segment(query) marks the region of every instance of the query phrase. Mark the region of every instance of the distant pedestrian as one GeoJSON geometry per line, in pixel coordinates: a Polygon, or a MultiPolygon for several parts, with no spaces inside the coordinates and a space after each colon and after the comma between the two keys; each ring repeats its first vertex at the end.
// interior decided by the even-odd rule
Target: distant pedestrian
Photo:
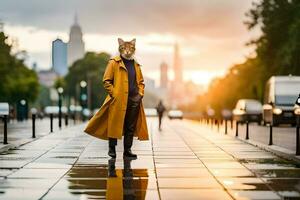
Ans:
{"type": "Polygon", "coordinates": [[[162,118],[164,113],[166,109],[164,105],[163,104],[162,100],[161,99],[156,107],[157,112],[159,121],[159,131],[163,130],[161,128],[162,118]]]}

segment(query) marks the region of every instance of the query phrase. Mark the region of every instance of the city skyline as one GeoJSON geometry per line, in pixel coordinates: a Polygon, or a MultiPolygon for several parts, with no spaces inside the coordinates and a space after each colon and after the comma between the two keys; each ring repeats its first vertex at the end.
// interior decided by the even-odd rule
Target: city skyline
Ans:
{"type": "MultiPolygon", "coordinates": [[[[167,7],[164,5],[160,5],[165,12],[159,9],[157,1],[152,2],[144,1],[150,8],[155,10],[158,16],[154,16],[148,11],[144,11],[149,19],[141,19],[137,16],[140,12],[133,14],[128,14],[128,19],[136,19],[135,22],[126,22],[114,24],[110,24],[109,21],[113,20],[113,13],[103,12],[103,6],[95,1],[88,1],[86,5],[79,1],[71,1],[75,4],[70,3],[66,12],[62,12],[61,9],[53,10],[58,3],[57,1],[46,3],[49,8],[43,15],[43,20],[47,21],[47,29],[43,24],[40,18],[36,18],[36,21],[30,20],[31,23],[25,22],[23,18],[28,8],[12,12],[9,1],[5,1],[1,2],[0,17],[5,23],[5,32],[11,36],[19,38],[19,48],[27,50],[30,57],[28,61],[30,67],[32,62],[37,62],[40,69],[46,69],[50,68],[50,42],[58,37],[66,41],[68,40],[68,29],[72,23],[74,14],[78,13],[81,25],[85,33],[84,38],[86,49],[88,51],[105,51],[113,55],[117,54],[117,38],[121,37],[125,39],[137,38],[137,52],[136,56],[144,68],[145,75],[156,80],[158,86],[159,81],[159,72],[160,62],[165,61],[172,69],[173,65],[173,44],[177,41],[179,44],[183,61],[182,64],[184,71],[183,80],[193,80],[195,83],[206,84],[215,76],[224,74],[231,65],[245,61],[245,56],[251,55],[252,49],[245,46],[246,42],[253,38],[256,33],[249,33],[243,23],[245,19],[244,13],[249,10],[251,6],[251,0],[237,3],[233,0],[226,3],[215,0],[210,3],[204,2],[187,1],[183,6],[178,0],[167,7]],[[184,10],[190,9],[190,15],[186,15],[182,20],[173,20],[171,25],[165,24],[165,18],[174,17],[174,11],[178,6],[182,6],[183,11],[178,11],[179,19],[184,10]],[[33,45],[26,42],[30,39],[35,39],[37,42],[33,45]],[[92,7],[96,7],[88,13],[87,10],[92,7]],[[95,9],[99,7],[99,11],[96,13],[95,9]],[[220,15],[219,20],[214,18],[220,15]],[[123,28],[126,23],[128,28],[123,28]],[[191,9],[195,5],[199,10],[195,8],[191,9]],[[61,16],[61,20],[56,18],[61,16]],[[104,17],[108,21],[103,21],[104,17]],[[6,13],[11,10],[10,14],[6,13]],[[53,11],[52,15],[49,11],[53,11]]],[[[142,4],[134,0],[126,10],[138,9],[142,4]]],[[[28,1],[27,4],[37,7],[42,6],[35,1],[28,1]]],[[[34,12],[25,18],[39,17],[40,13],[34,12]]],[[[119,5],[115,6],[117,11],[122,8],[123,2],[119,5]]],[[[110,8],[111,4],[104,1],[104,5],[110,8]]],[[[169,78],[173,79],[174,75],[170,73],[169,78]]],[[[24,6],[22,2],[20,7],[24,6]]]]}

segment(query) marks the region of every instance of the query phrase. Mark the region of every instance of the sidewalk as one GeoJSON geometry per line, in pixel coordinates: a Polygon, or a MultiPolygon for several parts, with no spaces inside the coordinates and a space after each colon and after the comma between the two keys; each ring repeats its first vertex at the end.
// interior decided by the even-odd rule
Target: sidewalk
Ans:
{"type": "MultiPolygon", "coordinates": [[[[0,126],[0,153],[8,150],[25,144],[29,142],[31,142],[50,133],[50,120],[51,119],[47,118],[42,119],[44,120],[36,119],[36,138],[32,138],[32,123],[31,119],[30,119],[26,121],[19,122],[15,121],[8,123],[8,131],[7,135],[8,139],[8,144],[3,144],[3,124],[1,121],[0,126]]],[[[58,120],[56,117],[53,121],[53,131],[57,131],[59,129],[58,126],[58,120]]],[[[65,128],[64,121],[63,119],[62,128],[65,128]]],[[[73,125],[73,120],[71,123],[71,120],[68,124],[73,125]]]]}
{"type": "MultiPolygon", "coordinates": [[[[300,163],[300,156],[296,156],[296,127],[273,127],[273,145],[269,145],[270,128],[266,126],[258,126],[257,124],[251,123],[249,125],[249,138],[250,139],[246,140],[246,124],[239,124],[238,133],[238,137],[236,137],[236,124],[234,121],[232,129],[230,126],[230,122],[228,122],[228,127],[227,131],[230,136],[255,146],[273,153],[283,158],[294,161],[300,163]]],[[[207,125],[201,124],[212,130],[221,134],[225,134],[225,123],[221,124],[219,127],[219,131],[215,124],[212,129],[211,124],[207,125]]]]}
{"type": "Polygon", "coordinates": [[[206,127],[191,121],[170,121],[166,119],[162,132],[157,132],[157,118],[148,118],[148,129],[152,134],[151,141],[139,142],[135,141],[133,151],[138,154],[138,159],[133,161],[122,160],[122,145],[119,141],[117,160],[112,160],[107,157],[107,142],[93,138],[82,132],[84,125],[78,125],[43,137],[0,156],[0,199],[53,199],[57,200],[62,199],[165,199],[177,200],[199,199],[207,200],[214,199],[218,200],[235,199],[280,199],[284,197],[299,199],[300,171],[294,164],[281,159],[267,152],[228,136],[217,134],[206,127]]]}

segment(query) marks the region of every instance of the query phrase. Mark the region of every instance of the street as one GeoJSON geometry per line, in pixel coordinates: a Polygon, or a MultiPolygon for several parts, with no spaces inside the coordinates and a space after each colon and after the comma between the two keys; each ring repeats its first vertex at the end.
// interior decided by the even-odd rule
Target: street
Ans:
{"type": "Polygon", "coordinates": [[[163,131],[158,131],[156,118],[148,118],[148,127],[151,134],[151,141],[134,141],[133,151],[138,154],[138,160],[122,160],[122,142],[119,142],[116,161],[107,156],[107,142],[92,137],[82,132],[85,124],[69,127],[43,137],[0,155],[0,199],[106,199],[206,199],[283,199],[300,199],[300,172],[299,165],[280,158],[270,153],[231,137],[220,134],[206,126],[194,121],[184,120],[176,120],[170,121],[164,118],[163,131]]]}

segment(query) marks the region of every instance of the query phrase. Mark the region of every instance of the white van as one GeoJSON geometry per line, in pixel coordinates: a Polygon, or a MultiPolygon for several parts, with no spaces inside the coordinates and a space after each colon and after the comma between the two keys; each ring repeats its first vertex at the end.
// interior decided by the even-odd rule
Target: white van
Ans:
{"type": "Polygon", "coordinates": [[[263,109],[263,120],[265,124],[267,123],[271,124],[275,126],[281,124],[290,124],[295,125],[296,121],[294,113],[294,106],[300,92],[300,76],[272,76],[268,81],[266,85],[263,109]]]}

